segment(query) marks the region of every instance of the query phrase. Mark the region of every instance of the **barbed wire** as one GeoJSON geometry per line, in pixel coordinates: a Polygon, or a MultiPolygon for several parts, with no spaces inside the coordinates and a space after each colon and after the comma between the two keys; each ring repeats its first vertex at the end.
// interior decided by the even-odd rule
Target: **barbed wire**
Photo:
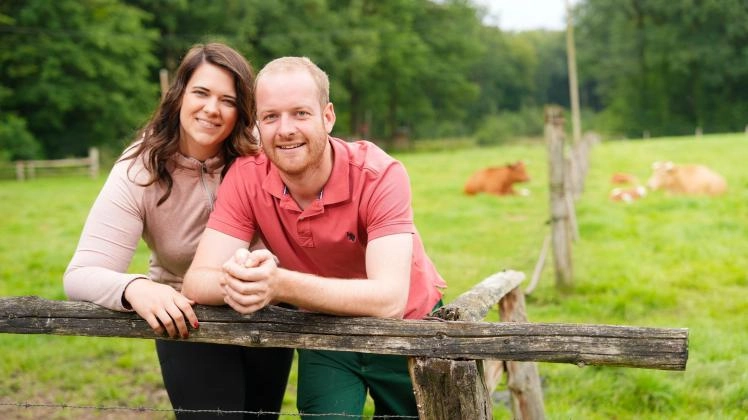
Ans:
{"type": "MultiPolygon", "coordinates": [[[[367,418],[359,414],[333,413],[312,414],[308,413],[291,413],[264,411],[224,410],[218,409],[194,409],[172,408],[140,407],[114,406],[102,406],[86,405],[41,403],[19,402],[0,402],[0,406],[23,408],[83,409],[105,411],[158,412],[192,413],[224,415],[231,414],[250,414],[255,415],[272,414],[280,416],[293,417],[318,417],[329,416],[359,418],[367,418]]],[[[377,419],[418,419],[418,416],[396,415],[377,415],[377,419]]]]}

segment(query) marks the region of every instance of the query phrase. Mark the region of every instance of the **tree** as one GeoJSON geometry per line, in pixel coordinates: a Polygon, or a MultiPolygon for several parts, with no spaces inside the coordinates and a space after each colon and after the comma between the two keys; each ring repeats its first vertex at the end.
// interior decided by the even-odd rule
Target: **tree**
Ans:
{"type": "MultiPolygon", "coordinates": [[[[38,142],[28,130],[26,120],[13,112],[7,105],[10,99],[13,95],[13,88],[9,86],[5,86],[6,81],[0,84],[0,161],[7,161],[23,159],[33,159],[42,157],[41,148],[38,142]]],[[[9,16],[0,13],[0,24],[6,33],[10,33],[15,27],[15,21],[9,16]]],[[[0,50],[0,61],[4,54],[0,50]]],[[[7,37],[3,36],[3,42],[7,37]]]]}
{"type": "Polygon", "coordinates": [[[377,29],[378,49],[375,53],[378,59],[372,69],[371,77],[364,86],[366,93],[366,106],[376,111],[372,118],[382,137],[391,138],[404,128],[412,135],[435,135],[434,129],[449,123],[460,125],[470,103],[477,95],[478,88],[470,79],[467,71],[477,59],[482,49],[477,36],[480,25],[475,9],[463,1],[440,2],[399,0],[400,1],[372,2],[367,10],[369,24],[377,29]]]}
{"type": "Polygon", "coordinates": [[[46,154],[51,157],[84,154],[89,146],[99,144],[122,145],[123,139],[130,138],[158,99],[157,77],[148,70],[154,63],[152,52],[155,33],[144,28],[143,21],[148,17],[140,10],[123,4],[116,0],[60,0],[54,2],[31,0],[24,2],[7,2],[2,4],[0,12],[12,18],[15,24],[3,35],[3,44],[15,47],[3,49],[0,55],[0,84],[14,87],[14,93],[3,106],[26,118],[29,131],[40,141],[46,154]]]}
{"type": "Polygon", "coordinates": [[[536,73],[538,69],[537,53],[533,45],[525,35],[512,35],[504,33],[497,28],[485,27],[481,31],[481,44],[485,46],[486,52],[481,58],[471,69],[472,79],[481,87],[479,99],[473,103],[471,115],[476,116],[494,115],[503,110],[517,111],[524,105],[534,105],[534,88],[536,73]]]}
{"type": "Polygon", "coordinates": [[[745,46],[748,39],[748,10],[742,0],[708,0],[697,2],[673,2],[665,0],[588,0],[578,6],[577,12],[580,67],[589,69],[588,78],[594,81],[615,129],[629,136],[639,136],[646,131],[653,135],[691,134],[697,126],[712,132],[741,130],[744,125],[748,102],[742,95],[748,81],[748,65],[745,59],[745,46]]]}

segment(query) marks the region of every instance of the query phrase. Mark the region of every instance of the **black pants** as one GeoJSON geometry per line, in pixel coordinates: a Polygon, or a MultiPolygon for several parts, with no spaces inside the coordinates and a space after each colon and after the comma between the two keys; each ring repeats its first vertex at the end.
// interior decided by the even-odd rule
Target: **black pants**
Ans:
{"type": "Polygon", "coordinates": [[[200,410],[240,411],[253,413],[185,412],[175,412],[177,419],[277,419],[280,411],[293,357],[293,349],[277,348],[253,348],[240,346],[183,341],[156,340],[156,346],[164,383],[172,405],[173,409],[200,410]],[[259,415],[259,411],[274,413],[259,415]]]}

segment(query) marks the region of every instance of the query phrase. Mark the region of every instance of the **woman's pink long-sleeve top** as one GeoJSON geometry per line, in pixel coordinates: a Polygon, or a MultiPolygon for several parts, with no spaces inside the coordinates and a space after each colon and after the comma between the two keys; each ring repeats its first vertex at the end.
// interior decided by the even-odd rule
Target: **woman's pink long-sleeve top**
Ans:
{"type": "Polygon", "coordinates": [[[203,162],[176,153],[168,162],[167,167],[174,181],[171,195],[161,206],[156,205],[166,189],[159,183],[142,186],[150,177],[139,158],[133,160],[122,160],[116,163],[91,209],[82,232],[78,246],[64,275],[64,290],[69,299],[92,302],[113,310],[128,311],[123,302],[124,289],[133,279],[144,278],[170,285],[180,291],[183,277],[189,267],[213,205],[223,163],[222,157],[214,157],[203,162]],[[127,271],[141,236],[151,251],[149,274],[127,273],[127,271]]]}

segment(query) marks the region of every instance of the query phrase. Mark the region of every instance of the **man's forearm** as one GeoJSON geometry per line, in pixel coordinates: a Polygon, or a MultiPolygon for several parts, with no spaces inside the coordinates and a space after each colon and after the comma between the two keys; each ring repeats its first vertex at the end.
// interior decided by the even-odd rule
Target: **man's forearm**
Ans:
{"type": "Polygon", "coordinates": [[[186,297],[193,300],[196,304],[211,305],[225,305],[224,298],[225,294],[220,282],[223,271],[219,268],[193,267],[189,269],[184,278],[182,292],[186,297]]]}
{"type": "Polygon", "coordinates": [[[407,303],[408,289],[408,282],[399,284],[390,280],[358,279],[345,279],[323,278],[318,276],[287,270],[279,269],[280,284],[277,299],[311,311],[344,316],[370,316],[388,318],[402,318],[407,303]]]}

